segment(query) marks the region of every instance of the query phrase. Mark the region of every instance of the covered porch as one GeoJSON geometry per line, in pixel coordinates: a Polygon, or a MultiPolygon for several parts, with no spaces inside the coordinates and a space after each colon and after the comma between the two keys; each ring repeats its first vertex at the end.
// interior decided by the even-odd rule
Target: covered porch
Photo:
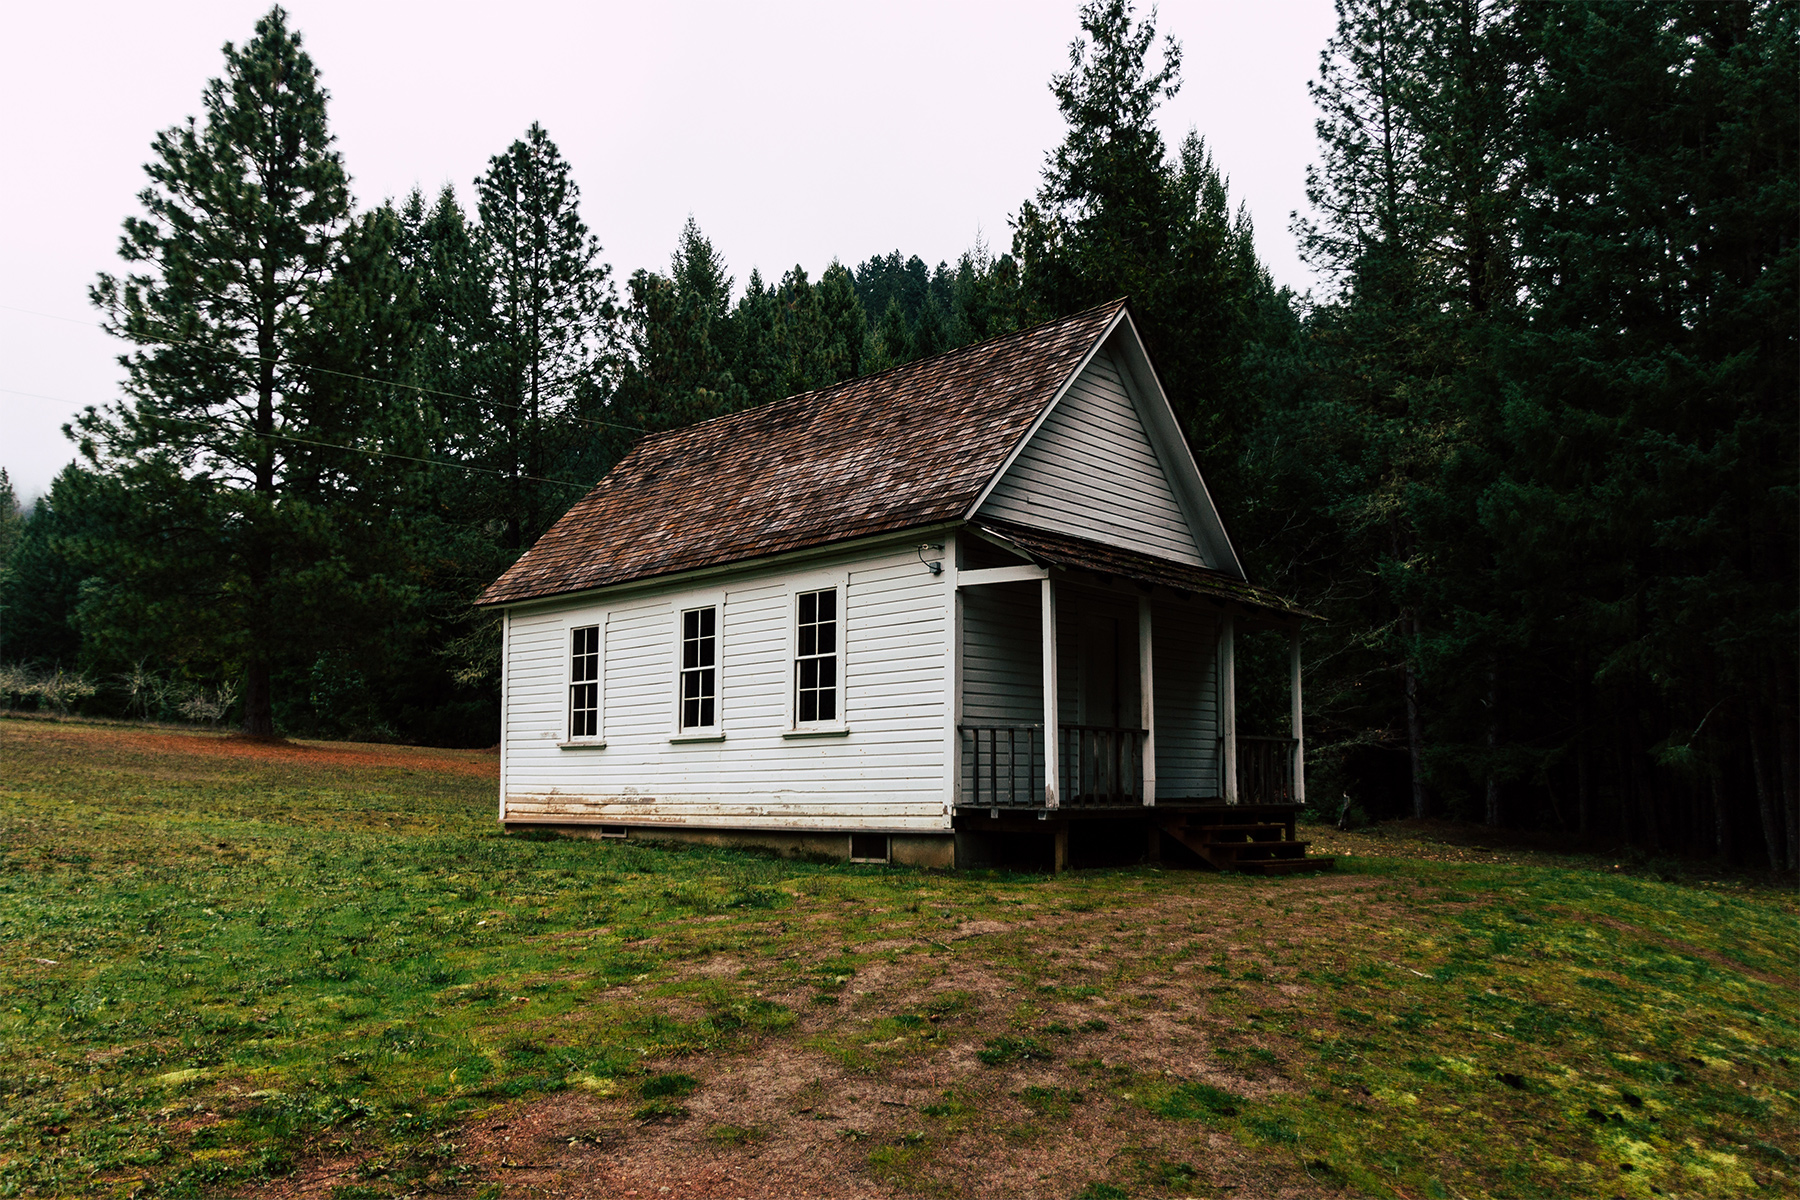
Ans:
{"type": "MultiPolygon", "coordinates": [[[[956,829],[973,834],[1046,834],[1056,839],[1056,865],[1066,865],[1070,834],[1091,844],[1124,839],[1110,858],[1132,849],[1153,856],[1172,839],[1215,865],[1290,854],[1213,853],[1220,839],[1294,843],[1294,817],[1306,800],[1300,622],[1309,617],[1264,592],[1211,572],[1040,531],[989,527],[964,536],[956,576],[956,829]],[[1246,734],[1239,723],[1239,641],[1250,630],[1275,631],[1285,639],[1285,712],[1272,721],[1265,702],[1261,731],[1246,734]]],[[[1265,701],[1271,684],[1266,643],[1262,661],[1265,701]]]]}

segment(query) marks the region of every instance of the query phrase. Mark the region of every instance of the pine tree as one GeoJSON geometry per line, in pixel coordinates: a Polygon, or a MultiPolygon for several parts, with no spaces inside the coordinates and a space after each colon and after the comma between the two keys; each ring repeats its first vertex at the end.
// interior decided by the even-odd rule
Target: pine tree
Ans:
{"type": "Polygon", "coordinates": [[[1560,732],[1572,755],[1603,767],[1615,747],[1619,768],[1603,772],[1626,836],[1661,847],[1756,845],[1773,868],[1800,866],[1800,786],[1796,782],[1796,539],[1796,330],[1800,328],[1800,191],[1794,168],[1800,144],[1796,14],[1792,6],[1766,2],[1715,6],[1624,6],[1584,3],[1521,11],[1534,77],[1524,122],[1528,184],[1520,231],[1533,323],[1510,369],[1521,380],[1507,428],[1520,467],[1504,498],[1515,517],[1502,544],[1509,571],[1554,595],[1585,650],[1579,687],[1588,702],[1586,729],[1560,732]]]}
{"type": "Polygon", "coordinates": [[[731,369],[736,340],[731,318],[730,297],[732,282],[723,259],[690,216],[681,234],[667,277],[640,270],[631,276],[626,324],[630,353],[613,404],[620,418],[653,429],[676,428],[743,407],[747,393],[731,369]]]}
{"type": "Polygon", "coordinates": [[[615,300],[598,242],[580,218],[578,189],[569,166],[542,126],[534,122],[524,137],[494,158],[476,184],[481,236],[493,282],[495,341],[488,349],[495,435],[483,460],[504,473],[510,483],[502,545],[519,552],[532,543],[567,504],[566,490],[546,482],[578,446],[584,427],[568,420],[616,353],[615,300]]]}
{"type": "Polygon", "coordinates": [[[1172,158],[1154,121],[1155,112],[1180,86],[1181,47],[1171,38],[1157,39],[1153,19],[1137,20],[1127,0],[1092,0],[1080,10],[1083,36],[1070,46],[1068,70],[1052,78],[1051,89],[1067,124],[1063,141],[1047,160],[1039,192],[1014,218],[1013,252],[1021,279],[1021,323],[1052,318],[1127,295],[1213,492],[1231,502],[1244,488],[1237,469],[1244,438],[1257,421],[1261,400],[1248,386],[1245,356],[1260,334],[1260,324],[1287,306],[1256,258],[1248,213],[1229,209],[1226,183],[1197,134],[1190,134],[1172,158]]]}
{"type": "Polygon", "coordinates": [[[91,293],[113,333],[135,346],[123,357],[130,400],[103,413],[91,410],[77,422],[82,450],[133,486],[148,509],[200,519],[212,551],[202,556],[222,573],[209,615],[221,642],[244,671],[244,729],[259,736],[273,733],[272,673],[293,632],[283,618],[283,600],[320,548],[296,533],[311,524],[304,504],[290,503],[289,484],[308,427],[294,405],[303,383],[294,356],[349,212],[348,182],[326,125],[326,97],[313,64],[277,7],[256,23],[255,37],[241,48],[225,46],[226,72],[204,91],[205,119],[166,131],[154,141],[142,216],[127,219],[120,252],[134,273],[101,276],[91,293]]]}

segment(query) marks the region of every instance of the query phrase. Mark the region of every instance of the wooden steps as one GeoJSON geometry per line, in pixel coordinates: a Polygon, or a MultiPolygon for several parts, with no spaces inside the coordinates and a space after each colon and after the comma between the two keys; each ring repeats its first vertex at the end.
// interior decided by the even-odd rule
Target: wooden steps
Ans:
{"type": "Polygon", "coordinates": [[[1267,875],[1277,875],[1334,869],[1335,860],[1329,857],[1307,856],[1308,842],[1294,839],[1291,824],[1260,822],[1246,823],[1228,810],[1217,815],[1190,813],[1175,814],[1157,824],[1161,830],[1217,869],[1267,875]]]}

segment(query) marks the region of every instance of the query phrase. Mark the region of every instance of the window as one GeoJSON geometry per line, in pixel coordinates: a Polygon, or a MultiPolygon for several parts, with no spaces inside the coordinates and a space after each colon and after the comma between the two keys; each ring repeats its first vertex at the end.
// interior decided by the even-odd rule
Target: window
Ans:
{"type": "Polygon", "coordinates": [[[836,588],[798,593],[795,683],[795,720],[800,725],[839,721],[838,686],[838,629],[836,588]]]}
{"type": "Polygon", "coordinates": [[[680,726],[681,730],[713,728],[717,723],[717,610],[714,606],[683,611],[681,625],[680,726]]]}
{"type": "Polygon", "coordinates": [[[569,740],[590,739],[599,737],[600,697],[600,627],[596,625],[571,629],[569,704],[569,740]]]}

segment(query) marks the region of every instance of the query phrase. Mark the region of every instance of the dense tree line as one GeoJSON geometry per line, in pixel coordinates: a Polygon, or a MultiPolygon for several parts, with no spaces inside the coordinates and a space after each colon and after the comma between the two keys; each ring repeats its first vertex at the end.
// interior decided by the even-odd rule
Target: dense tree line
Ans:
{"type": "MultiPolygon", "coordinates": [[[[498,643],[468,601],[641,435],[836,383],[1128,294],[1193,448],[1253,574],[1328,618],[1308,633],[1313,793],[1330,816],[1441,814],[1800,868],[1796,613],[1796,16],[1778,2],[1527,5],[1506,0],[1343,0],[1315,85],[1319,154],[1296,230],[1326,289],[1305,298],[1276,287],[1255,252],[1252,224],[1197,131],[1170,146],[1154,118],[1181,84],[1181,48],[1120,0],[1091,0],[1053,93],[1068,125],[1000,254],[981,243],[936,267],[897,251],[736,283],[724,258],[690,218],[664,272],[637,271],[615,291],[565,161],[539,125],[491,161],[466,212],[451,189],[353,213],[315,68],[277,8],[205,93],[205,116],[157,139],[141,216],[126,221],[123,276],[101,278],[93,296],[126,346],[126,399],[75,423],[83,457],[28,514],[8,514],[3,657],[78,664],[121,681],[152,667],[198,682],[242,681],[235,703],[247,730],[306,729],[480,744],[492,740],[498,643]]],[[[1248,717],[1279,725],[1281,671],[1245,646],[1248,717]]]]}

